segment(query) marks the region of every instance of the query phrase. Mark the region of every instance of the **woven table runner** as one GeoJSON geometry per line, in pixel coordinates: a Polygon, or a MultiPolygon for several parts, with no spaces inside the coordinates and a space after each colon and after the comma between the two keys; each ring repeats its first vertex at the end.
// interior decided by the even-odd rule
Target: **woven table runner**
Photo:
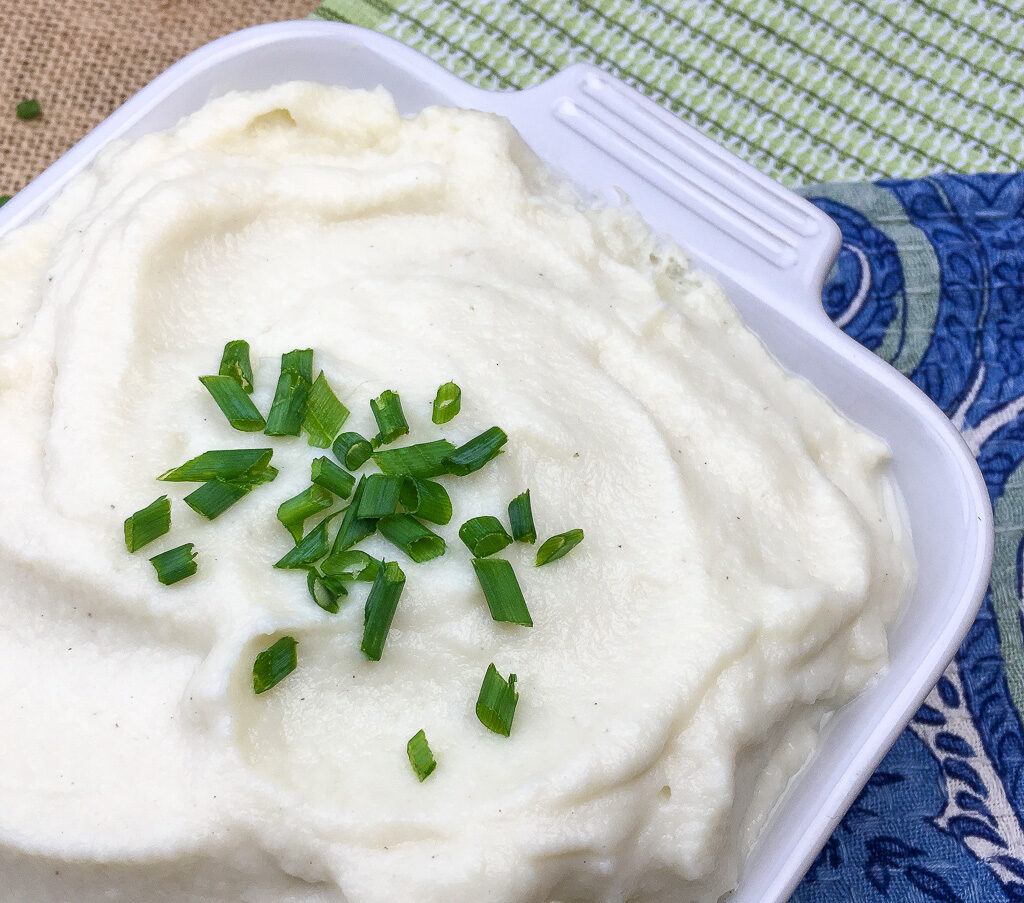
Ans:
{"type": "Polygon", "coordinates": [[[625,80],[760,169],[790,185],[819,181],[921,176],[938,171],[1015,171],[1024,153],[1024,11],[1015,0],[669,0],[504,0],[325,0],[316,14],[375,28],[404,41],[480,87],[505,90],[533,85],[574,61],[588,61],[625,80]]]}

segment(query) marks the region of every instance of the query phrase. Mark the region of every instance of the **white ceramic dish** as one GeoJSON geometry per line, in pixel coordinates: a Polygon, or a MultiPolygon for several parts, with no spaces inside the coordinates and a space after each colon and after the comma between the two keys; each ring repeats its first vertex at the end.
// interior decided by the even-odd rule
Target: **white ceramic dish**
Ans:
{"type": "Polygon", "coordinates": [[[507,116],[537,153],[588,193],[609,195],[622,188],[654,228],[676,239],[700,265],[718,275],[747,321],[786,368],[808,379],[848,416],[885,439],[894,452],[894,472],[906,503],[919,569],[916,590],[891,635],[891,666],[881,679],[831,720],[816,756],[794,780],[748,863],[732,903],[774,903],[784,901],[956,650],[975,615],[986,588],[992,557],[992,514],[985,486],[971,454],[942,413],[906,379],[834,327],[820,306],[820,288],[839,248],[840,232],[828,217],[616,80],[591,67],[575,65],[536,88],[500,95],[473,88],[406,46],[361,28],[323,22],[290,22],[257,27],[225,37],[193,53],[152,82],[0,210],[0,235],[33,216],[111,140],[168,127],[212,98],[229,90],[262,88],[284,80],[305,79],[354,87],[386,87],[406,114],[437,103],[491,111],[507,116]]]}

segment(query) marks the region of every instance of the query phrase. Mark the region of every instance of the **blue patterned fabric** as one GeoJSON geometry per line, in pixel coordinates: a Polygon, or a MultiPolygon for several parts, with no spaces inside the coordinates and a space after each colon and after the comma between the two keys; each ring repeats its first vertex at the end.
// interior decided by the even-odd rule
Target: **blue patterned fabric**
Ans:
{"type": "Polygon", "coordinates": [[[926,179],[815,186],[805,193],[837,221],[843,232],[843,248],[823,294],[827,313],[852,336],[903,371],[941,407],[961,431],[982,466],[996,514],[994,577],[978,618],[952,664],[865,788],[795,893],[793,903],[900,901],[1024,902],[1024,627],[1021,612],[1024,571],[1024,173],[1012,175],[938,176],[926,179]]]}

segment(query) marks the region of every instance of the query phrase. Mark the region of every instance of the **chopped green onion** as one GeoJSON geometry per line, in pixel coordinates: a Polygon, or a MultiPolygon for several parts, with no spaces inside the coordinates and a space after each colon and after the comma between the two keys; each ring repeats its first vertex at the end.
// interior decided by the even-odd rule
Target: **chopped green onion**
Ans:
{"type": "Polygon", "coordinates": [[[544,542],[537,551],[535,566],[541,566],[564,556],[583,540],[584,534],[583,529],[573,529],[551,537],[544,542]]]}
{"type": "Polygon", "coordinates": [[[126,547],[129,552],[134,552],[168,532],[171,524],[171,506],[167,495],[160,497],[144,508],[137,511],[124,521],[124,535],[126,547]]]}
{"type": "Polygon", "coordinates": [[[361,518],[378,518],[394,513],[398,507],[403,478],[397,475],[383,474],[370,474],[366,479],[357,514],[361,518]]]}
{"type": "Polygon", "coordinates": [[[184,497],[185,503],[199,514],[208,519],[213,520],[246,495],[251,491],[252,485],[234,482],[227,482],[217,479],[206,482],[184,497]]]}
{"type": "Polygon", "coordinates": [[[511,623],[533,627],[533,622],[512,566],[507,560],[498,558],[473,558],[472,563],[494,621],[511,623]]]}
{"type": "Polygon", "coordinates": [[[373,453],[374,461],[383,473],[422,477],[433,477],[446,473],[446,460],[456,449],[451,442],[442,439],[403,447],[379,450],[373,453]]]}
{"type": "Polygon", "coordinates": [[[477,717],[484,726],[493,732],[509,738],[519,696],[515,689],[517,678],[515,674],[510,674],[507,681],[501,676],[492,662],[488,668],[483,681],[476,706],[477,717]]]}
{"type": "Polygon", "coordinates": [[[377,522],[375,518],[364,518],[357,516],[366,483],[368,477],[362,476],[356,486],[350,504],[345,510],[342,522],[332,548],[332,555],[349,548],[375,532],[377,522]]]}
{"type": "Polygon", "coordinates": [[[353,471],[357,470],[369,459],[373,452],[372,444],[356,432],[346,432],[338,436],[333,443],[332,451],[335,456],[348,470],[353,471]]]}
{"type": "Polygon", "coordinates": [[[165,481],[186,482],[205,482],[216,478],[226,481],[262,482],[267,471],[271,469],[276,477],[277,470],[268,467],[274,450],[267,448],[256,449],[233,449],[208,451],[160,475],[157,479],[165,481]]]}
{"type": "Polygon", "coordinates": [[[260,694],[272,688],[293,671],[297,667],[296,640],[288,635],[281,638],[268,648],[257,655],[253,667],[253,688],[256,695],[260,694]]]}
{"type": "Polygon", "coordinates": [[[517,496],[509,503],[508,510],[512,535],[516,541],[533,544],[536,540],[536,531],[533,519],[529,488],[523,493],[517,496]]]}
{"type": "Polygon", "coordinates": [[[327,554],[328,550],[328,527],[330,522],[336,514],[327,516],[315,527],[297,542],[295,546],[274,565],[275,568],[288,569],[304,568],[314,563],[327,554]]]}
{"type": "Polygon", "coordinates": [[[246,393],[253,393],[254,379],[251,363],[249,342],[242,340],[229,341],[225,346],[219,368],[219,375],[230,377],[236,381],[246,393]]]}
{"type": "Polygon", "coordinates": [[[282,371],[292,372],[299,376],[309,385],[313,382],[312,372],[313,354],[313,349],[296,350],[283,354],[281,366],[282,371]]]}
{"type": "Polygon", "coordinates": [[[241,385],[233,376],[200,376],[200,382],[206,387],[232,427],[238,430],[252,432],[263,430],[267,423],[241,385]]]}
{"type": "Polygon", "coordinates": [[[400,496],[401,505],[407,513],[416,515],[420,519],[443,525],[450,522],[452,515],[452,504],[447,490],[439,483],[415,477],[406,477],[402,485],[400,496]]]}
{"type": "Polygon", "coordinates": [[[507,436],[504,431],[497,427],[492,427],[458,448],[448,457],[446,464],[448,472],[452,474],[463,476],[478,470],[495,457],[501,453],[501,448],[507,441],[507,436]]]}
{"type": "Polygon", "coordinates": [[[396,562],[385,562],[379,570],[367,597],[364,613],[364,630],[360,649],[372,662],[380,660],[399,600],[405,584],[405,575],[396,562]]]}
{"type": "Polygon", "coordinates": [[[338,613],[340,605],[339,600],[349,592],[344,584],[344,580],[337,576],[320,574],[315,568],[310,568],[307,575],[307,585],[310,595],[318,606],[329,613],[338,613]]]}
{"type": "Polygon", "coordinates": [[[323,487],[341,498],[349,498],[355,484],[355,477],[326,457],[322,456],[313,460],[311,467],[311,480],[315,484],[323,487]]]}
{"type": "Polygon", "coordinates": [[[512,542],[512,538],[498,519],[491,516],[479,516],[466,521],[459,530],[459,537],[466,545],[475,558],[485,558],[503,549],[512,542]]]}
{"type": "Polygon", "coordinates": [[[363,550],[352,550],[333,552],[321,563],[321,570],[325,575],[334,576],[350,581],[370,582],[374,581],[381,563],[363,550]]]}
{"type": "Polygon", "coordinates": [[[156,571],[159,582],[164,585],[171,585],[196,573],[197,569],[193,543],[187,543],[159,554],[149,559],[156,571]]]}
{"type": "Polygon", "coordinates": [[[12,199],[13,195],[0,195],[0,208],[5,204],[12,199]]]}
{"type": "Polygon", "coordinates": [[[266,434],[276,436],[298,436],[304,423],[312,380],[312,365],[313,353],[312,349],[290,351],[282,355],[281,370],[274,397],[267,419],[266,434]]]}
{"type": "Polygon", "coordinates": [[[273,481],[278,476],[278,470],[269,464],[260,469],[251,470],[240,478],[232,480],[213,479],[205,482],[195,490],[184,497],[184,501],[199,514],[211,520],[217,517],[257,486],[273,481]]]}
{"type": "Polygon", "coordinates": [[[253,488],[256,486],[271,482],[277,477],[279,472],[276,467],[269,465],[262,469],[254,471],[246,475],[242,478],[233,482],[253,488]]]}
{"type": "Polygon", "coordinates": [[[282,369],[264,431],[269,436],[299,436],[305,416],[310,384],[294,372],[282,369]]]}
{"type": "Polygon", "coordinates": [[[433,404],[432,419],[433,423],[440,425],[449,422],[459,413],[461,406],[461,390],[458,385],[453,382],[449,381],[438,388],[433,404]]]}
{"type": "Polygon", "coordinates": [[[407,754],[411,765],[421,783],[434,771],[437,765],[423,730],[419,730],[407,743],[407,754]]]}
{"type": "Polygon", "coordinates": [[[399,437],[409,432],[409,427],[404,414],[398,393],[391,390],[386,390],[379,396],[369,402],[379,431],[372,441],[374,447],[390,443],[399,437]]]}
{"type": "Polygon", "coordinates": [[[39,102],[34,99],[27,99],[17,104],[16,109],[16,114],[19,119],[26,120],[31,120],[37,118],[41,113],[41,108],[39,102]]]}
{"type": "Polygon", "coordinates": [[[444,539],[430,530],[408,514],[394,514],[380,518],[377,527],[381,535],[400,548],[415,562],[422,563],[444,555],[446,548],[444,539]]]}
{"type": "Polygon", "coordinates": [[[308,435],[308,445],[321,448],[329,448],[349,415],[349,411],[337,397],[321,371],[309,392],[306,413],[302,427],[308,435]]]}
{"type": "Polygon", "coordinates": [[[334,502],[334,498],[331,492],[321,486],[312,485],[295,496],[282,503],[277,510],[277,517],[290,533],[295,541],[299,542],[303,535],[303,525],[308,518],[331,506],[334,502]]]}

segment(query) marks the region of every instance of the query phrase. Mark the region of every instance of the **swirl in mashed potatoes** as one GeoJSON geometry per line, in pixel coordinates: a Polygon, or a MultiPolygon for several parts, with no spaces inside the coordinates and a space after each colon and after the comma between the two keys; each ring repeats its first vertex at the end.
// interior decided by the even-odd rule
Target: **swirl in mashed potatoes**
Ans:
{"type": "MultiPolygon", "coordinates": [[[[440,107],[403,121],[388,95],[294,83],[218,98],[171,130],[112,146],[40,216],[0,241],[0,415],[7,426],[0,477],[0,721],[0,864],[6,901],[246,901],[250,903],[496,903],[713,901],[730,886],[765,814],[811,749],[820,719],[859,692],[887,662],[886,629],[907,593],[913,570],[880,442],[843,418],[805,382],[787,375],[740,320],[720,288],[626,211],[585,209],[536,160],[502,118],[440,107]],[[275,507],[309,483],[305,440],[272,440],[281,476],[209,524],[175,500],[174,535],[197,543],[198,575],[170,589],[159,586],[144,555],[128,555],[120,541],[122,519],[162,492],[156,474],[208,449],[268,444],[267,436],[232,432],[195,377],[211,371],[226,340],[252,341],[259,408],[268,410],[281,351],[310,345],[353,416],[351,429],[370,430],[368,399],[399,387],[415,442],[438,434],[429,417],[435,388],[452,378],[463,388],[462,412],[444,431],[458,444],[497,422],[509,433],[508,453],[459,482],[446,557],[405,568],[409,578],[381,663],[361,656],[362,600],[331,616],[311,603],[303,580],[271,566],[291,545],[275,507]],[[476,514],[497,513],[529,486],[540,536],[582,525],[588,539],[557,565],[533,569],[530,545],[508,548],[536,625],[531,630],[492,621],[455,531],[476,514]],[[518,674],[521,696],[511,739],[483,730],[472,706],[489,662],[518,674]],[[269,694],[252,694],[253,655],[283,633],[299,640],[300,667],[269,694]],[[423,785],[408,766],[406,740],[423,727],[440,765],[423,785]]],[[[396,557],[378,536],[362,547],[396,557]]]]}

